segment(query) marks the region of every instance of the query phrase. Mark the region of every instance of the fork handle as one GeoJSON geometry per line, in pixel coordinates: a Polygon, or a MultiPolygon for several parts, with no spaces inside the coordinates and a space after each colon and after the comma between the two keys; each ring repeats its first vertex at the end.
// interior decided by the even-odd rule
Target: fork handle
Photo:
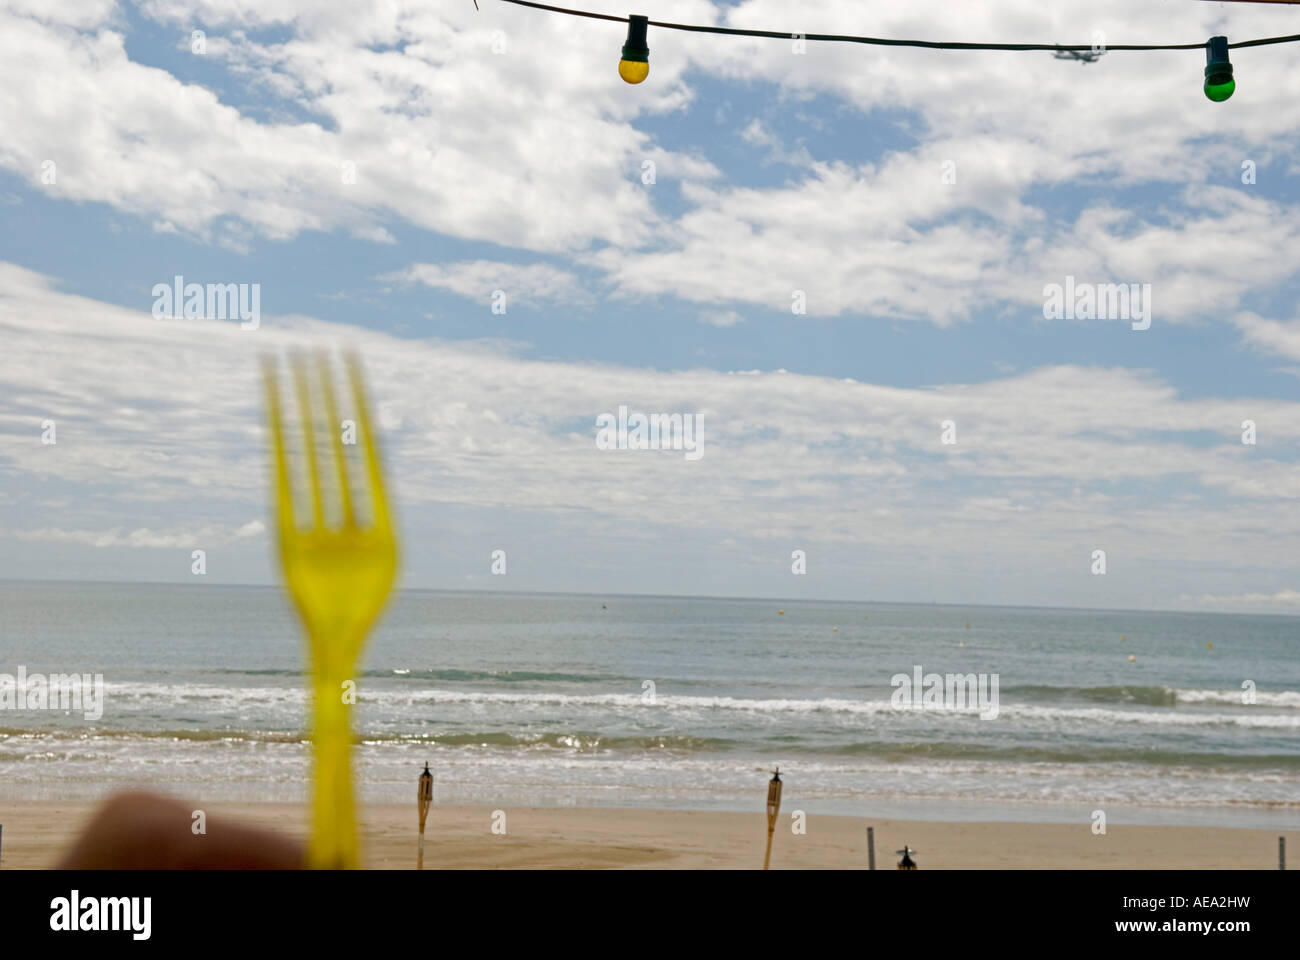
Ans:
{"type": "Polygon", "coordinates": [[[315,779],[313,803],[313,826],[308,864],[314,868],[356,869],[359,865],[351,768],[351,740],[350,705],[343,701],[343,678],[318,676],[315,687],[314,729],[315,779]]]}

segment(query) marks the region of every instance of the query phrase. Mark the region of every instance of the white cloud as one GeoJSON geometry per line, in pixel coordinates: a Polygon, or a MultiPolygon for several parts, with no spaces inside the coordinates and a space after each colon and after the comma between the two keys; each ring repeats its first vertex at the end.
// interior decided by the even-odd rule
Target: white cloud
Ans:
{"type": "Polygon", "coordinates": [[[1231,595],[1208,595],[1192,596],[1184,595],[1181,599],[1203,605],[1220,607],[1227,606],[1291,606],[1300,607],[1300,591],[1288,589],[1269,594],[1261,593],[1246,593],[1231,595]]]}
{"type": "Polygon", "coordinates": [[[609,81],[609,29],[541,15],[522,23],[519,10],[485,9],[318,6],[163,2],[142,7],[175,27],[178,44],[196,22],[208,26],[208,63],[225,63],[237,79],[278,98],[273,121],[261,121],[221,101],[211,90],[128,59],[116,7],[101,2],[75,18],[75,31],[8,7],[0,11],[0,124],[6,131],[0,163],[57,199],[103,202],[185,233],[239,246],[239,230],[221,222],[230,217],[268,238],[289,239],[303,230],[344,229],[386,243],[380,220],[398,218],[447,235],[541,250],[581,248],[593,241],[633,243],[643,226],[657,219],[637,175],[643,157],[658,157],[660,177],[709,175],[713,170],[699,159],[666,153],[627,121],[639,111],[669,108],[684,97],[665,56],[658,72],[664,83],[632,100],[609,81]],[[289,24],[294,38],[283,44],[261,44],[242,30],[270,23],[289,24]],[[492,33],[501,28],[515,40],[508,56],[492,53],[492,33]],[[38,177],[44,160],[56,161],[57,181],[43,185],[38,177]],[[557,60],[553,52],[560,42],[582,53],[557,60]],[[344,164],[353,164],[356,182],[344,183],[344,164]]]}
{"type": "Polygon", "coordinates": [[[671,240],[652,250],[602,249],[588,260],[608,273],[618,292],[636,297],[670,294],[703,303],[744,302],[789,315],[794,290],[804,290],[809,315],[863,314],[924,319],[943,325],[968,318],[977,311],[1011,303],[1029,320],[1042,320],[1043,287],[1073,275],[1079,282],[1150,284],[1154,324],[1203,320],[1235,306],[1243,295],[1283,281],[1295,271],[1294,262],[1275,251],[1300,249],[1300,223],[1281,206],[1219,187],[1185,191],[1185,205],[1161,224],[1145,223],[1128,211],[1092,207],[1073,222],[1049,222],[1015,207],[998,212],[1004,223],[958,222],[928,225],[957,206],[938,189],[940,162],[910,156],[879,169],[817,163],[806,180],[771,189],[694,185],[684,190],[693,208],[681,217],[671,240]]]}
{"type": "Polygon", "coordinates": [[[240,540],[261,536],[265,533],[265,525],[260,521],[251,521],[237,528],[210,526],[194,529],[153,530],[142,528],[131,530],[120,528],[97,531],[72,529],[44,528],[11,531],[9,535],[16,539],[31,542],[41,541],[54,543],[79,544],[98,548],[119,547],[136,548],[199,549],[211,546],[224,546],[240,540]]]}
{"type": "MultiPolygon", "coordinates": [[[[1300,117],[1290,108],[1300,87],[1286,46],[1235,51],[1243,92],[1225,108],[1204,100],[1192,53],[1113,53],[1086,68],[1038,54],[914,50],[814,43],[795,56],[789,42],[656,31],[651,83],[631,88],[611,80],[619,26],[507,6],[311,5],[215,0],[149,0],[139,8],[184,36],[195,22],[209,26],[209,63],[227,66],[235,85],[271,98],[264,121],[228,104],[206,88],[126,58],[119,8],[102,0],[59,15],[24,0],[0,11],[0,163],[54,198],[107,203],[170,230],[248,251],[251,234],[287,240],[304,230],[343,230],[378,243],[393,242],[385,222],[402,220],[438,234],[568,255],[602,270],[625,297],[676,295],[702,305],[746,303],[786,313],[793,289],[806,290],[809,314],[911,317],[946,325],[999,305],[1035,310],[1043,285],[1068,274],[1098,282],[1151,282],[1160,323],[1213,318],[1239,307],[1240,297],[1291,277],[1300,238],[1295,219],[1235,181],[1243,153],[1263,164],[1300,144],[1300,117]],[[893,123],[909,143],[869,163],[788,150],[761,118],[751,121],[744,136],[801,166],[799,179],[771,188],[717,185],[718,169],[694,148],[669,152],[633,124],[641,117],[682,109],[695,97],[687,71],[776,86],[792,109],[811,94],[832,97],[835,125],[893,123]],[[1185,192],[1178,205],[1141,214],[1099,206],[1058,223],[1028,199],[1033,189],[1094,183],[1167,186],[1185,192]],[[668,217],[655,199],[670,177],[681,177],[685,213],[668,217]],[[656,162],[659,186],[647,190],[638,177],[644,160],[656,162]],[[38,170],[47,158],[57,161],[57,184],[38,184],[38,170]],[[254,27],[286,28],[286,42],[260,42],[254,27]],[[493,31],[507,35],[508,53],[492,53],[493,31]],[[941,168],[955,163],[956,183],[943,183],[941,168]],[[343,165],[355,165],[356,183],[342,183],[343,165]],[[1086,84],[1115,95],[1079,96],[1086,84]]],[[[678,21],[816,28],[881,35],[1091,39],[1092,25],[1102,24],[1109,39],[1169,35],[1167,17],[1120,0],[954,6],[934,0],[881,11],[842,3],[754,0],[732,7],[678,0],[658,13],[678,21]]],[[[1285,11],[1233,10],[1233,36],[1290,31],[1285,11]]],[[[1198,39],[1222,28],[1217,7],[1189,6],[1177,30],[1198,39]]]]}
{"type": "Polygon", "coordinates": [[[590,303],[592,298],[573,273],[544,264],[515,264],[479,260],[446,264],[414,264],[400,271],[385,275],[379,279],[403,283],[419,283],[435,289],[445,289],[471,300],[487,305],[491,302],[494,291],[501,290],[507,294],[507,303],[535,306],[546,304],[576,305],[590,303]]]}
{"type": "Polygon", "coordinates": [[[353,231],[353,235],[358,239],[378,243],[392,245],[396,244],[396,240],[388,230],[379,226],[371,226],[369,227],[358,227],[353,231]]]}
{"type": "Polygon", "coordinates": [[[354,344],[363,351],[399,505],[414,519],[442,505],[530,516],[559,530],[572,518],[612,529],[754,541],[840,543],[905,565],[918,553],[978,567],[992,544],[1026,562],[1055,563],[1105,547],[1116,570],[1212,570],[1206,593],[1217,577],[1265,569],[1297,573],[1294,542],[1300,531],[1300,478],[1294,456],[1300,436],[1300,403],[1244,398],[1186,398],[1149,372],[1055,365],[981,383],[905,388],[783,372],[656,371],[627,366],[528,360],[499,345],[417,341],[301,318],[265,317],[257,332],[213,321],[169,321],[54,290],[47,278],[7,264],[0,268],[0,336],[7,345],[0,390],[9,400],[0,416],[10,529],[71,530],[70,536],[130,536],[103,518],[134,504],[163,519],[143,526],[169,537],[192,532],[194,509],[203,509],[203,527],[238,530],[265,501],[266,454],[256,357],[296,345],[354,344]],[[639,410],[703,414],[705,453],[696,463],[672,453],[600,451],[595,447],[595,417],[624,403],[639,410]],[[77,491],[77,510],[51,514],[28,508],[33,498],[54,489],[77,491]],[[1245,448],[1238,435],[1244,413],[1258,421],[1260,445],[1245,448]],[[48,418],[58,422],[58,445],[40,444],[40,423],[48,418]],[[957,422],[957,445],[941,445],[941,419],[957,422]]]}
{"type": "Polygon", "coordinates": [[[798,166],[813,166],[814,160],[807,148],[802,145],[793,150],[786,148],[779,138],[768,129],[758,118],[754,118],[740,132],[741,138],[748,144],[769,148],[764,162],[778,162],[798,166]]]}
{"type": "Polygon", "coordinates": [[[738,325],[744,321],[743,316],[734,310],[707,310],[701,312],[699,318],[702,323],[722,328],[738,325]]]}
{"type": "Polygon", "coordinates": [[[1300,359],[1300,320],[1282,321],[1265,318],[1250,312],[1242,312],[1233,318],[1233,323],[1242,333],[1245,342],[1265,352],[1278,354],[1289,359],[1300,359]]]}

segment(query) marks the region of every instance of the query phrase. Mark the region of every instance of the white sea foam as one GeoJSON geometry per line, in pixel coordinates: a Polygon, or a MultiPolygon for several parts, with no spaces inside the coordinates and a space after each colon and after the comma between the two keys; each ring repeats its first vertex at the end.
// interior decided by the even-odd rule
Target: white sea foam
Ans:
{"type": "MultiPolygon", "coordinates": [[[[358,702],[381,708],[412,708],[448,704],[540,710],[585,710],[605,708],[621,712],[673,711],[698,715],[712,712],[747,713],[758,715],[819,714],[867,717],[913,713],[895,709],[888,699],[853,700],[837,698],[803,699],[781,698],[768,699],[660,694],[652,705],[637,693],[578,694],[393,688],[365,684],[358,689],[358,702]]],[[[1016,703],[1004,697],[998,720],[981,722],[999,723],[1018,718],[1044,722],[1071,721],[1099,724],[1135,724],[1180,727],[1218,726],[1223,725],[1253,728],[1300,729],[1300,713],[1290,713],[1291,700],[1300,694],[1287,691],[1261,695],[1257,705],[1229,711],[1133,706],[1082,707],[1016,703]]],[[[113,704],[159,701],[176,706],[193,701],[237,711],[257,706],[306,708],[308,693],[300,687],[262,686],[231,687],[206,684],[123,683],[106,685],[113,704]]],[[[979,721],[977,715],[955,711],[918,711],[919,716],[963,722],[979,721]]],[[[1226,704],[1235,702],[1215,691],[1178,690],[1177,695],[1200,695],[1200,702],[1226,704]]]]}
{"type": "MultiPolygon", "coordinates": [[[[1179,704],[1208,703],[1219,703],[1235,705],[1242,705],[1243,690],[1223,691],[1203,689],[1177,689],[1173,691],[1179,704]]],[[[1261,691],[1255,690],[1254,695],[1257,706],[1300,709],[1300,692],[1292,691],[1261,691]]]]}

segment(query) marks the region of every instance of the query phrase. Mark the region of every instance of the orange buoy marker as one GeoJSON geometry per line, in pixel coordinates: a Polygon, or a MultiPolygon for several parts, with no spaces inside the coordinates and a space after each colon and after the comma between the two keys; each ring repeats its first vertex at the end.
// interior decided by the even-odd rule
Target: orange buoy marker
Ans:
{"type": "Polygon", "coordinates": [[[1131,662],[1135,662],[1136,659],[1135,655],[1129,655],[1128,659],[1130,663],[1131,662]]]}

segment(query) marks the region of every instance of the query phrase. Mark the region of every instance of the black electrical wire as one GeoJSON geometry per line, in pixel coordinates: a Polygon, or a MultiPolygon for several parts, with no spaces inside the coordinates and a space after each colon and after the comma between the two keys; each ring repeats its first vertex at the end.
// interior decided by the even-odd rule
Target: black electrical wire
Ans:
{"type": "MultiPolygon", "coordinates": [[[[725,35],[780,39],[798,38],[813,41],[862,43],[871,45],[942,49],[1028,51],[1094,51],[1095,44],[1071,45],[1023,43],[993,43],[904,40],[845,35],[768,31],[685,24],[650,20],[647,25],[664,29],[725,35]]],[[[551,12],[602,20],[627,23],[630,18],[567,8],[524,0],[500,0],[504,2],[551,12]]],[[[1204,49],[1207,44],[1203,41],[1196,43],[1174,44],[1105,44],[1103,48],[1106,52],[1118,50],[1139,51],[1204,49]]],[[[1229,48],[1242,48],[1300,41],[1300,34],[1228,43],[1229,48]]]]}

